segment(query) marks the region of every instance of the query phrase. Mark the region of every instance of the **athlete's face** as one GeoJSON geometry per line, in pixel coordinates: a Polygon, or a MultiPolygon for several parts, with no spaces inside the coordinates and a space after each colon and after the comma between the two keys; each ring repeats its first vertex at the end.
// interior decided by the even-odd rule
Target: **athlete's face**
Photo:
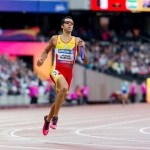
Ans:
{"type": "Polygon", "coordinates": [[[63,26],[62,24],[62,29],[67,32],[72,32],[74,23],[72,19],[66,18],[68,19],[65,19],[63,26]]]}

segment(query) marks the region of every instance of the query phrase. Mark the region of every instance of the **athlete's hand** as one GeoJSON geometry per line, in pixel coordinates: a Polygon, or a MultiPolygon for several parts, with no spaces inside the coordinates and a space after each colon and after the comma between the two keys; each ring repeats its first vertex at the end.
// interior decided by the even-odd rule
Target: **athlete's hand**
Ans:
{"type": "Polygon", "coordinates": [[[78,43],[79,48],[80,47],[83,46],[84,48],[85,44],[83,41],[83,40],[80,39],[78,43]]]}
{"type": "Polygon", "coordinates": [[[43,63],[43,59],[41,59],[37,61],[37,66],[40,67],[43,63]]]}

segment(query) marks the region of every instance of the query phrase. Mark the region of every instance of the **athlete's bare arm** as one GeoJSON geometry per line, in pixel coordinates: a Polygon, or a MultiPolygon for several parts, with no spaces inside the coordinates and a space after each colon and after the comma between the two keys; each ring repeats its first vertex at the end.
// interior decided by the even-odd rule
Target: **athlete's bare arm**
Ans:
{"type": "Polygon", "coordinates": [[[83,59],[84,64],[88,64],[88,56],[85,50],[85,42],[81,39],[78,37],[76,37],[77,48],[79,55],[80,53],[80,46],[83,46],[84,50],[84,61],[83,59]]]}
{"type": "Polygon", "coordinates": [[[48,55],[48,54],[52,49],[53,48],[56,46],[57,36],[57,35],[53,36],[52,36],[48,44],[42,53],[40,58],[37,62],[37,66],[39,66],[39,67],[43,64],[46,59],[48,55]]]}

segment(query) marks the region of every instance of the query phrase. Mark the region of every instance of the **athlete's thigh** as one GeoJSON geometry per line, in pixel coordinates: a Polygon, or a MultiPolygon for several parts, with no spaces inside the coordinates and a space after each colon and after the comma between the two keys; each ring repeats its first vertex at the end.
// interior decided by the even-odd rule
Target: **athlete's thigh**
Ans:
{"type": "Polygon", "coordinates": [[[58,90],[63,87],[63,88],[67,88],[68,90],[68,85],[67,78],[65,74],[65,71],[64,73],[59,71],[60,70],[57,70],[53,67],[52,67],[50,72],[50,76],[54,83],[55,83],[56,87],[56,91],[60,91],[58,90]]]}
{"type": "Polygon", "coordinates": [[[68,84],[65,77],[63,75],[59,77],[57,81],[57,88],[59,89],[63,88],[67,88],[68,90],[68,84]]]}

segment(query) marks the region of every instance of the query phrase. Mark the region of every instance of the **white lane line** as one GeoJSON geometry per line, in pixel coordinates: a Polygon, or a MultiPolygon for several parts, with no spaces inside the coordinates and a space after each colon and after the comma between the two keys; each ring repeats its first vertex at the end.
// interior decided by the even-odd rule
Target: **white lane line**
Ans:
{"type": "Polygon", "coordinates": [[[106,127],[119,125],[132,123],[139,122],[143,121],[150,120],[150,118],[145,118],[147,119],[134,120],[125,122],[121,122],[113,124],[104,125],[100,126],[98,126],[87,128],[80,129],[76,131],[76,134],[83,136],[94,138],[98,138],[110,140],[126,141],[131,142],[146,142],[147,143],[148,142],[149,144],[149,141],[145,141],[133,140],[126,139],[114,138],[104,137],[98,136],[94,136],[86,134],[81,133],[81,131],[83,131],[99,128],[106,127]]]}
{"type": "Polygon", "coordinates": [[[137,128],[133,127],[115,127],[117,128],[113,127],[103,127],[98,130],[101,130],[109,129],[112,130],[119,130],[128,129],[126,130],[132,129],[132,130],[137,128]]]}
{"type": "Polygon", "coordinates": [[[150,127],[146,127],[144,128],[143,128],[139,130],[141,133],[148,134],[150,135],[150,132],[143,131],[146,129],[149,129],[150,127]]]}
{"type": "MultiPolygon", "coordinates": [[[[115,115],[118,115],[118,113],[111,115],[103,115],[103,117],[101,119],[108,117],[110,117],[116,116],[116,117],[127,115],[126,116],[136,115],[134,116],[142,116],[144,114],[145,115],[150,113],[148,112],[143,111],[143,114],[140,110],[140,114],[134,113],[136,114],[126,114],[128,113],[124,114],[121,114],[118,116],[115,115]]],[[[94,121],[94,119],[99,117],[99,115],[91,115],[91,116],[79,118],[80,117],[76,117],[68,116],[67,119],[64,118],[63,120],[69,120],[80,119],[81,120],[86,119],[93,118],[94,121]]],[[[40,120],[44,118],[42,117],[33,116],[29,118],[26,118],[23,116],[24,119],[20,118],[19,121],[28,121],[24,123],[29,123],[27,122],[32,121],[36,119],[36,120],[40,120]]],[[[18,122],[18,118],[14,117],[15,118],[7,118],[6,120],[6,116],[4,121],[3,118],[0,117],[1,119],[1,123],[7,123],[8,121],[9,125],[11,121],[12,122],[13,121],[18,122]]],[[[34,123],[39,123],[37,121],[34,123]]],[[[5,125],[1,125],[0,127],[3,126],[5,125]]]]}
{"type": "MultiPolygon", "coordinates": [[[[107,120],[116,119],[128,118],[132,117],[131,118],[133,117],[144,116],[140,114],[139,115],[137,114],[135,115],[123,116],[117,117],[113,117],[109,118],[109,119],[105,117],[106,118],[100,119],[93,119],[92,122],[95,122],[107,120]]],[[[42,121],[44,120],[40,121],[34,122],[30,122],[22,123],[24,122],[20,123],[16,123],[10,124],[0,125],[0,127],[7,127],[8,125],[8,127],[12,126],[23,125],[29,125],[33,124],[42,123],[43,124],[43,122],[42,121]]],[[[83,123],[90,122],[89,119],[89,117],[86,121],[74,122],[73,122],[70,120],[66,120],[64,121],[68,121],[71,123],[61,124],[59,125],[66,125],[77,124],[81,123],[79,124],[83,123]]]]}
{"type": "MultiPolygon", "coordinates": [[[[96,144],[92,144],[82,143],[84,142],[80,143],[68,142],[52,141],[48,140],[43,140],[32,138],[25,138],[28,140],[34,140],[42,142],[46,142],[51,144],[55,144],[70,145],[74,145],[89,146],[87,147],[92,146],[106,148],[116,148],[127,149],[131,148],[129,149],[135,149],[146,150],[150,150],[150,147],[139,147],[135,146],[137,147],[133,146],[124,146],[110,145],[106,145],[96,144]]],[[[53,149],[56,150],[64,150],[62,149],[53,149]]],[[[24,138],[26,137],[22,137],[20,138],[24,138]]]]}
{"type": "MultiPolygon", "coordinates": [[[[132,149],[136,149],[145,150],[149,150],[150,148],[148,147],[140,147],[124,146],[108,145],[92,144],[79,143],[65,142],[55,141],[43,140],[32,138],[28,138],[15,135],[15,133],[21,131],[26,130],[27,129],[19,129],[21,130],[17,130],[10,132],[10,135],[15,137],[18,138],[20,139],[18,140],[24,140],[22,139],[29,140],[34,140],[43,142],[47,142],[53,144],[64,144],[75,145],[90,146],[96,146],[105,148],[106,147],[113,148],[111,147],[116,148],[121,148],[126,149],[124,148],[129,149],[129,148],[132,149]]],[[[143,121],[141,120],[136,120],[132,121],[128,121],[130,122],[134,122],[143,121]]],[[[128,122],[123,122],[120,124],[126,123],[128,122]]],[[[27,128],[30,129],[36,129],[34,128],[27,128]]],[[[77,123],[76,121],[76,124],[79,124],[80,122],[77,123]]],[[[107,126],[111,126],[109,125],[104,125],[107,126]]],[[[148,119],[144,119],[142,120],[146,120],[148,119]]],[[[150,141],[146,141],[144,142],[148,142],[150,141]]],[[[119,124],[121,123],[116,123],[119,124]]]]}
{"type": "MultiPolygon", "coordinates": [[[[92,127],[86,128],[81,129],[76,132],[80,132],[86,130],[94,129],[104,127],[106,127],[118,125],[126,124],[138,122],[149,120],[150,120],[150,118],[146,118],[144,119],[134,120],[130,121],[122,122],[111,124],[99,126],[92,127]]],[[[124,118],[124,117],[123,116],[123,118],[124,118]]],[[[110,118],[109,117],[109,119],[110,119],[110,118]]]]}
{"type": "MultiPolygon", "coordinates": [[[[74,124],[72,125],[79,124],[89,122],[89,120],[85,121],[75,122],[73,122],[61,124],[59,124],[60,127],[66,125],[70,125],[74,124]]],[[[115,119],[119,119],[122,118],[120,119],[125,118],[131,118],[129,117],[133,118],[131,117],[142,116],[140,115],[130,115],[132,116],[127,116],[115,117],[109,118],[110,121],[112,118],[112,120],[115,119]]],[[[15,132],[17,132],[25,130],[33,130],[31,129],[42,128],[40,127],[35,127],[37,128],[33,127],[31,128],[27,128],[25,129],[25,128],[17,130],[15,130],[15,132]]],[[[98,119],[91,122],[94,122],[100,121],[109,120],[107,119],[105,118],[106,119],[98,119]]],[[[20,125],[20,124],[10,124],[7,126],[15,126],[20,125]]],[[[107,127],[107,125],[103,125],[105,126],[101,126],[103,127],[107,127]]],[[[14,131],[13,131],[8,134],[13,135],[10,133],[14,132],[14,131]]],[[[33,124],[31,123],[26,123],[29,124],[33,124]]],[[[0,126],[0,127],[4,127],[5,126],[0,126]]],[[[20,123],[22,124],[24,123],[20,123]]]]}
{"type": "Polygon", "coordinates": [[[30,147],[18,146],[4,145],[0,145],[0,147],[1,147],[5,148],[3,147],[10,148],[19,148],[28,149],[32,150],[30,149],[41,150],[66,150],[64,149],[56,149],[52,148],[54,149],[46,148],[41,148],[37,147],[39,148],[35,147],[30,147]]]}
{"type": "MultiPolygon", "coordinates": [[[[143,142],[147,143],[148,142],[149,144],[149,141],[143,141],[128,139],[113,138],[103,137],[97,136],[93,136],[86,134],[80,133],[81,131],[93,129],[98,128],[113,126],[118,125],[137,122],[148,120],[150,120],[150,118],[146,118],[148,119],[135,120],[124,122],[117,123],[115,124],[111,124],[99,126],[93,127],[82,129],[77,130],[76,133],[76,134],[84,136],[98,138],[110,140],[117,140],[122,141],[135,142],[139,142],[137,143],[143,142]]],[[[15,137],[18,138],[27,139],[29,138],[25,138],[20,136],[15,135],[16,132],[19,132],[25,130],[32,130],[37,128],[27,128],[25,129],[21,129],[13,131],[9,133],[10,135],[15,137]]],[[[75,122],[75,124],[79,124],[81,122],[75,122]]],[[[61,124],[64,125],[69,125],[67,124],[61,124]]],[[[37,127],[40,128],[42,127],[37,127]]]]}

